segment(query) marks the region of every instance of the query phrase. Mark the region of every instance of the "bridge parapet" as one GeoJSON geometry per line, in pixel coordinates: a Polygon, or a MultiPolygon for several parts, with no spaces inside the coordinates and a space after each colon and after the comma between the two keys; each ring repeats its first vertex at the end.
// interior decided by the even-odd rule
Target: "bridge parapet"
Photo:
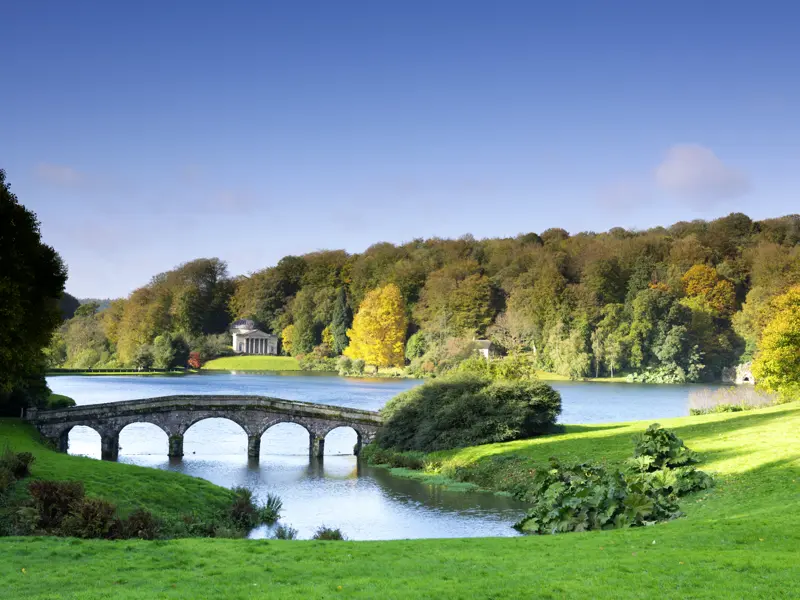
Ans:
{"type": "Polygon", "coordinates": [[[100,434],[102,442],[102,458],[110,460],[117,460],[119,434],[125,426],[135,423],[151,423],[161,428],[169,437],[169,457],[183,456],[183,435],[194,423],[211,418],[224,418],[239,424],[248,436],[248,456],[258,459],[261,435],[273,425],[285,422],[299,424],[309,432],[310,440],[309,452],[313,456],[322,456],[324,452],[324,440],[327,433],[338,427],[350,427],[356,431],[358,442],[354,451],[356,455],[363,444],[370,443],[382,424],[382,418],[377,412],[338,406],[309,403],[261,396],[232,396],[183,395],[89,405],[45,411],[33,409],[27,412],[26,417],[44,436],[52,440],[61,451],[67,451],[69,430],[78,425],[90,427],[100,434]]]}

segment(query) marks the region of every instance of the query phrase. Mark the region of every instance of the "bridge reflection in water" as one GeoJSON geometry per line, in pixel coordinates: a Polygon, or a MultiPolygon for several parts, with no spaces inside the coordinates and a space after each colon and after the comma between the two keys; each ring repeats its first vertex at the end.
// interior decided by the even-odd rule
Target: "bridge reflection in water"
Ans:
{"type": "Polygon", "coordinates": [[[136,423],[150,423],[162,429],[169,438],[169,458],[179,458],[183,456],[184,435],[191,426],[206,419],[223,418],[238,424],[248,436],[248,457],[257,460],[260,453],[261,437],[269,428],[280,423],[293,423],[303,427],[309,432],[309,456],[322,457],[324,453],[324,439],[329,432],[340,427],[351,427],[358,437],[353,454],[358,454],[362,446],[371,442],[383,422],[378,412],[335,406],[257,396],[203,396],[174,396],[90,405],[54,410],[29,409],[24,417],[29,421],[62,452],[68,451],[69,431],[78,425],[96,430],[101,437],[101,458],[105,460],[117,460],[119,453],[119,434],[126,426],[136,423]]]}

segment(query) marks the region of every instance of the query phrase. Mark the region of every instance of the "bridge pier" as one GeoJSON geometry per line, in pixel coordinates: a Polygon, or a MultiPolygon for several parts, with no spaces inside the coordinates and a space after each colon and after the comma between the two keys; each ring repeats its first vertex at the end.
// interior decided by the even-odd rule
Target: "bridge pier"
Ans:
{"type": "Polygon", "coordinates": [[[355,443],[353,450],[353,454],[358,457],[360,453],[362,448],[362,441],[361,436],[357,434],[357,438],[356,445],[355,443]]]}
{"type": "Polygon", "coordinates": [[[101,460],[114,461],[118,460],[119,450],[119,438],[118,434],[114,434],[110,435],[101,435],[101,460]]]}
{"type": "Polygon", "coordinates": [[[43,436],[46,441],[52,446],[55,451],[62,453],[68,453],[69,441],[69,430],[67,430],[55,436],[43,436]]]}
{"type": "Polygon", "coordinates": [[[248,457],[252,459],[258,459],[260,455],[261,436],[253,435],[248,435],[248,457]]]}
{"type": "Polygon", "coordinates": [[[315,458],[322,458],[324,455],[324,436],[319,436],[313,433],[310,436],[310,446],[309,451],[310,457],[315,458]]]}
{"type": "Polygon", "coordinates": [[[169,438],[169,443],[168,458],[182,458],[184,454],[183,447],[184,438],[183,435],[170,435],[169,438]]]}

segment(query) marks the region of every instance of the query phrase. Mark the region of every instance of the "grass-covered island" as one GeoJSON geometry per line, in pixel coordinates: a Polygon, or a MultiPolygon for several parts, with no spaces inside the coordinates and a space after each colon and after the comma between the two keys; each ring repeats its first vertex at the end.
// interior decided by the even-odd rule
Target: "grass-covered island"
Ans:
{"type": "MultiPolygon", "coordinates": [[[[635,598],[797,598],[800,594],[800,516],[796,509],[800,496],[800,402],[756,410],[662,420],[699,454],[702,468],[716,477],[715,487],[681,499],[683,517],[653,526],[597,532],[490,539],[423,540],[376,542],[265,541],[206,539],[180,539],[168,541],[112,541],[41,537],[0,539],[0,588],[3,598],[268,598],[339,597],[364,598],[545,598],[578,597],[635,598]]],[[[199,511],[226,502],[230,491],[178,474],[59,455],[36,443],[33,431],[13,420],[3,421],[0,437],[15,449],[35,452],[32,477],[64,477],[84,479],[87,490],[131,508],[143,503],[166,514],[191,509],[199,511]]],[[[543,466],[549,457],[619,463],[630,455],[630,438],[650,425],[646,422],[567,427],[564,433],[525,440],[446,451],[433,455],[440,464],[481,475],[482,486],[501,490],[508,471],[501,464],[543,466]]]]}

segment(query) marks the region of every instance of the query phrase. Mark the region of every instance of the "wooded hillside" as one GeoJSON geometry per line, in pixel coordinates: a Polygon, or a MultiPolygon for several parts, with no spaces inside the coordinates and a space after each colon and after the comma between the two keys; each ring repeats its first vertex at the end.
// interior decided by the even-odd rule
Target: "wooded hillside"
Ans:
{"type": "Polygon", "coordinates": [[[396,352],[362,352],[390,356],[384,366],[404,366],[416,374],[436,373],[451,368],[471,354],[473,338],[490,338],[500,353],[527,353],[539,368],[576,378],[630,373],[637,380],[671,382],[719,379],[723,368],[752,359],[764,329],[775,314],[774,299],[800,283],[800,214],[755,222],[741,213],[710,221],[679,222],[669,227],[634,232],[617,227],[607,232],[570,234],[560,228],[508,238],[477,240],[468,235],[455,240],[419,239],[400,245],[379,242],[358,255],[336,250],[284,257],[277,265],[233,279],[220,259],[199,259],[154,277],[151,282],[98,314],[79,314],[65,323],[49,351],[52,363],[76,367],[174,363],[196,350],[206,359],[225,350],[224,332],[234,318],[253,318],[266,330],[282,336],[284,349],[293,355],[324,361],[343,353],[354,336],[360,348],[383,344],[387,336],[397,345],[397,332],[384,332],[373,323],[389,320],[400,325],[406,360],[396,352]],[[360,309],[366,312],[355,322],[372,323],[370,331],[349,330],[360,309]],[[363,303],[372,291],[382,289],[375,300],[363,303]],[[383,315],[371,321],[367,313],[383,315]]]}

